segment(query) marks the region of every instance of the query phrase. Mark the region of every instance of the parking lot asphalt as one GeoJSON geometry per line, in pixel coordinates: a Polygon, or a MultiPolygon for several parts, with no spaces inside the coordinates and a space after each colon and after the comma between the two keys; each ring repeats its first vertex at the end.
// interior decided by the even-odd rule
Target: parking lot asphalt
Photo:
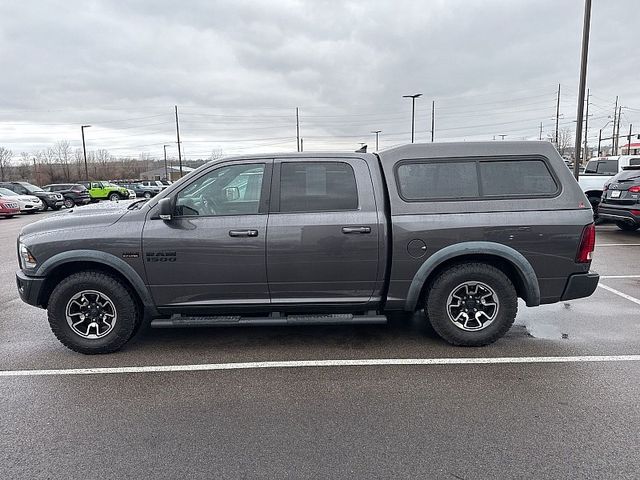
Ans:
{"type": "Polygon", "coordinates": [[[610,225],[599,226],[593,269],[602,275],[601,286],[590,298],[529,309],[521,304],[516,324],[507,336],[490,346],[476,349],[456,348],[444,343],[416,316],[412,322],[352,327],[277,327],[159,330],[144,330],[119,353],[103,356],[85,356],[68,351],[50,334],[45,312],[21,303],[14,285],[16,237],[22,226],[47,214],[0,220],[0,274],[5,288],[0,289],[0,370],[4,372],[105,367],[142,367],[134,373],[97,373],[86,375],[0,376],[0,478],[319,478],[638,478],[640,467],[640,361],[587,361],[594,355],[640,355],[640,232],[626,233],[610,225]],[[149,372],[144,367],[279,361],[358,359],[498,359],[506,357],[552,358],[569,357],[571,362],[340,366],[149,372]]]}

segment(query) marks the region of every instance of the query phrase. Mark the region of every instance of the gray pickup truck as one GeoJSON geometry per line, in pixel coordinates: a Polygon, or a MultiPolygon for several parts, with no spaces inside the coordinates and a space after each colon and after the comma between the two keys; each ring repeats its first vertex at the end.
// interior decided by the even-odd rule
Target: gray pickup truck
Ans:
{"type": "Polygon", "coordinates": [[[592,211],[583,192],[552,145],[546,142],[491,142],[473,143],[412,144],[377,153],[307,153],[232,157],[208,163],[150,200],[67,211],[25,226],[18,239],[17,287],[24,302],[46,309],[53,333],[67,347],[83,353],[107,353],[121,348],[145,321],[155,327],[373,323],[384,322],[392,313],[425,311],[425,318],[442,338],[455,345],[478,346],[492,343],[508,331],[516,316],[519,297],[530,307],[588,296],[596,289],[599,277],[589,271],[595,239],[592,211]]]}

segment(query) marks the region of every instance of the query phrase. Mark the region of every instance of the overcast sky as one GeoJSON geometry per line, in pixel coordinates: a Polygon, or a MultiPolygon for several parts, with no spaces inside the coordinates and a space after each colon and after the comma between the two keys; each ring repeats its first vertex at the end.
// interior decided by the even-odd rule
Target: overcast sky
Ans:
{"type": "MultiPolygon", "coordinates": [[[[114,155],[137,155],[143,151],[160,158],[163,144],[175,142],[174,105],[179,107],[182,140],[188,158],[206,157],[213,149],[231,153],[296,150],[295,107],[299,107],[304,150],[355,149],[360,141],[375,145],[373,130],[381,130],[380,148],[410,141],[410,103],[403,94],[423,93],[417,101],[416,140],[429,141],[431,101],[436,100],[435,141],[488,140],[505,133],[508,139],[537,138],[543,121],[543,137],[553,132],[557,84],[562,84],[560,127],[575,128],[583,0],[279,1],[216,1],[212,0],[96,1],[85,0],[31,1],[0,0],[0,144],[18,154],[44,148],[59,140],[68,140],[74,148],[81,146],[80,124],[88,124],[87,149],[106,148],[114,155]]],[[[598,130],[608,122],[618,94],[623,107],[622,132],[635,123],[640,134],[640,8],[636,0],[594,0],[588,78],[591,93],[589,141],[597,144],[598,130]]]]}

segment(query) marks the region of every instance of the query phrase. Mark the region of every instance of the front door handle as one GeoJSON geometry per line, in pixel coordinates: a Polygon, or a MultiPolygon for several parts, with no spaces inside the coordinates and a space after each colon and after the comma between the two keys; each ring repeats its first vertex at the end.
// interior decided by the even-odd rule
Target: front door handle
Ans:
{"type": "Polygon", "coordinates": [[[358,227],[342,227],[342,232],[345,234],[367,234],[371,233],[371,227],[365,226],[362,226],[358,227]]]}
{"type": "Polygon", "coordinates": [[[229,232],[229,236],[234,237],[257,237],[258,235],[258,230],[230,230],[229,232]]]}

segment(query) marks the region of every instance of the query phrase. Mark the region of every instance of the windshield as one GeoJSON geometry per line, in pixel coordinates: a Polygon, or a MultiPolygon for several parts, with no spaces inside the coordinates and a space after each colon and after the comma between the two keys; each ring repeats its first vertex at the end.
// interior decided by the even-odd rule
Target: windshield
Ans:
{"type": "Polygon", "coordinates": [[[0,196],[17,196],[18,194],[8,189],[4,188],[0,188],[0,196]]]}
{"type": "Polygon", "coordinates": [[[640,178],[640,168],[636,169],[626,170],[620,173],[614,177],[613,181],[623,182],[627,182],[635,180],[640,178]]]}
{"type": "Polygon", "coordinates": [[[31,193],[32,192],[44,192],[44,190],[40,187],[33,185],[29,183],[24,182],[19,184],[25,188],[25,189],[31,193]]]}

